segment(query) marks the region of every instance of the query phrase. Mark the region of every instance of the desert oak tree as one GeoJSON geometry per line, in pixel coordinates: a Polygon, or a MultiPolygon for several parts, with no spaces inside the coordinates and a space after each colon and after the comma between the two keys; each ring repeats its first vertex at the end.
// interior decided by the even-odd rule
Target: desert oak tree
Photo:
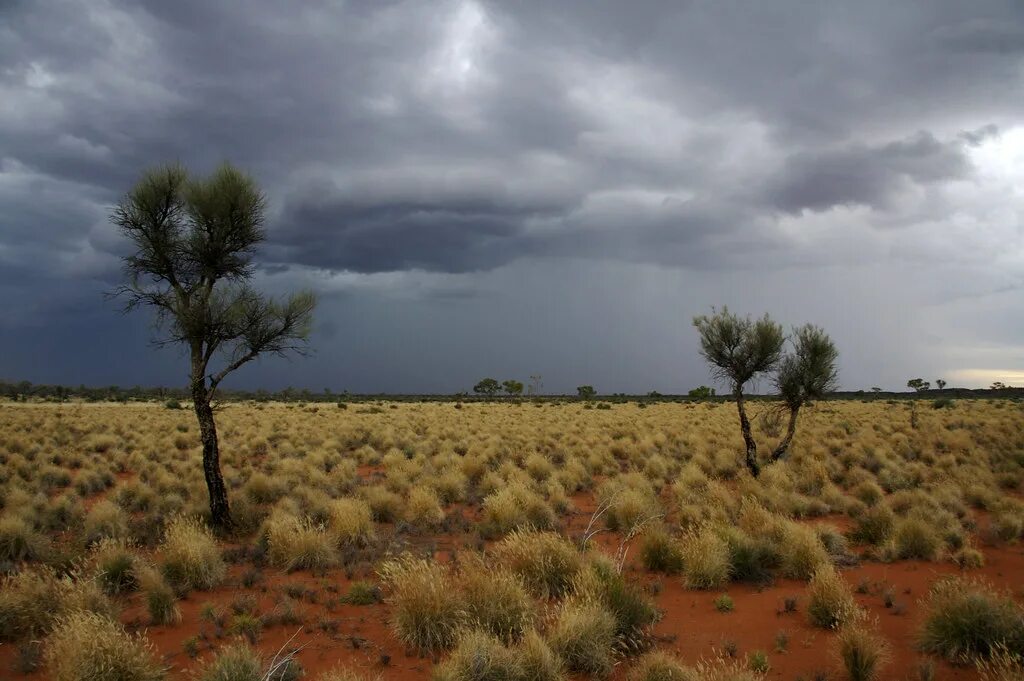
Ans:
{"type": "Polygon", "coordinates": [[[729,312],[724,306],[720,311],[712,310],[712,314],[694,317],[693,323],[699,333],[701,354],[710,365],[715,378],[727,382],[736,401],[745,448],[746,464],[752,475],[756,478],[760,472],[755,442],[746,412],[743,393],[744,386],[758,375],[772,370],[781,359],[785,337],[781,326],[766,315],[760,319],[742,318],[729,312]]]}
{"type": "Polygon", "coordinates": [[[265,198],[252,178],[229,164],[223,164],[207,177],[193,177],[180,165],[172,164],[149,170],[116,206],[110,218],[132,244],[135,251],[123,259],[127,281],[114,292],[126,300],[126,310],[144,306],[154,308],[161,336],[156,341],[157,345],[180,344],[186,347],[190,361],[190,389],[201,435],[204,473],[209,495],[211,524],[221,527],[230,526],[231,518],[226,488],[220,469],[218,440],[212,404],[217,388],[228,374],[261,355],[282,355],[305,350],[316,300],[311,292],[300,292],[280,301],[265,297],[249,286],[256,246],[264,239],[265,198]]]}

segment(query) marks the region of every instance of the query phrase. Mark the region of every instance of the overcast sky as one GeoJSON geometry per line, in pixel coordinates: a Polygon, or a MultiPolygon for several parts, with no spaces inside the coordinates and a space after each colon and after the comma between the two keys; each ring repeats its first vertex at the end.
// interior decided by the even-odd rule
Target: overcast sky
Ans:
{"type": "Polygon", "coordinates": [[[1024,4],[1018,0],[826,1],[512,1],[332,2],[224,1],[0,0],[0,378],[62,383],[184,385],[187,359],[174,350],[154,350],[146,312],[124,317],[102,294],[117,284],[125,245],[108,221],[111,207],[148,165],[178,159],[200,174],[227,159],[251,171],[268,195],[270,216],[256,284],[272,293],[312,286],[320,295],[310,359],[263,360],[238,371],[230,386],[447,393],[470,388],[479,378],[544,376],[545,391],[570,391],[585,382],[605,392],[680,392],[709,381],[690,319],[715,305],[757,315],[768,312],[788,326],[811,321],[827,328],[840,347],[842,388],[903,388],[909,377],[944,378],[952,385],[1024,384],[1024,4]]]}

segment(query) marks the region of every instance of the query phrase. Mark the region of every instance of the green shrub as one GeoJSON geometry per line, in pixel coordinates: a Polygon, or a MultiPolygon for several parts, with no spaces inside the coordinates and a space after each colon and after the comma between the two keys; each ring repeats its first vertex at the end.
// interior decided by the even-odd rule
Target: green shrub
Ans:
{"type": "Polygon", "coordinates": [[[769,584],[773,578],[773,570],[779,566],[781,557],[775,544],[770,537],[752,537],[739,528],[731,527],[723,529],[722,535],[728,546],[729,556],[729,574],[733,580],[758,584],[769,584]]]}
{"type": "Polygon", "coordinates": [[[208,529],[195,518],[178,517],[168,523],[160,550],[163,559],[162,568],[169,583],[177,590],[183,593],[194,589],[205,590],[213,588],[221,582],[227,572],[221,553],[208,529]]]}
{"type": "Polygon", "coordinates": [[[807,610],[809,621],[815,626],[835,629],[853,620],[859,611],[850,589],[833,567],[829,564],[820,568],[812,575],[808,589],[808,603],[807,610]]]}
{"type": "Polygon", "coordinates": [[[157,681],[164,678],[164,671],[156,662],[150,646],[141,635],[129,636],[119,624],[97,613],[77,612],[60,618],[48,639],[45,655],[48,670],[53,681],[157,681]]]}
{"type": "Polygon", "coordinates": [[[608,676],[613,669],[615,640],[617,625],[615,616],[599,603],[590,601],[569,600],[564,605],[548,636],[552,649],[561,656],[570,671],[602,678],[608,676]]]}
{"type": "Polygon", "coordinates": [[[536,595],[543,598],[559,598],[568,591],[574,578],[583,566],[583,561],[578,549],[558,533],[526,529],[513,531],[494,547],[493,552],[496,561],[521,577],[527,588],[536,595]]]}
{"type": "Polygon", "coordinates": [[[408,645],[424,652],[448,649],[455,643],[460,629],[466,621],[466,613],[450,573],[446,567],[430,561],[415,559],[409,555],[385,562],[380,569],[380,574],[390,591],[389,600],[393,606],[393,624],[398,638],[408,645]]]}
{"type": "Polygon", "coordinates": [[[1004,646],[1011,654],[1024,655],[1024,610],[1011,599],[998,593],[985,583],[966,579],[944,578],[934,584],[926,600],[927,615],[918,640],[922,649],[945,657],[952,662],[958,663],[986,657],[998,646],[1004,646]]]}
{"type": "Polygon", "coordinates": [[[725,613],[730,612],[734,609],[734,603],[732,598],[727,593],[723,593],[715,599],[714,604],[717,611],[725,613]]]}
{"type": "Polygon", "coordinates": [[[767,655],[762,651],[754,651],[749,655],[748,664],[750,670],[758,674],[766,674],[770,669],[770,664],[767,655]]]}
{"type": "Polygon", "coordinates": [[[348,594],[344,598],[344,602],[353,605],[373,605],[381,600],[380,588],[375,583],[364,581],[357,581],[350,585],[348,594]]]}

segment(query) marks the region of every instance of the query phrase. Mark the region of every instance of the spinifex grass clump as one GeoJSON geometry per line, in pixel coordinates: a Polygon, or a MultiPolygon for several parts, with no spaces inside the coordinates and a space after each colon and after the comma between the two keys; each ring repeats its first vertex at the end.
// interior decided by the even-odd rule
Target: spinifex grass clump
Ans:
{"type": "Polygon", "coordinates": [[[335,564],[337,557],[335,549],[338,540],[330,535],[328,530],[307,518],[299,518],[286,511],[277,511],[264,523],[264,534],[267,546],[267,555],[271,564],[289,571],[300,569],[324,569],[335,564]]]}
{"type": "Polygon", "coordinates": [[[389,600],[394,608],[393,625],[400,640],[409,646],[423,652],[428,652],[450,648],[457,641],[459,631],[466,621],[466,612],[455,583],[447,567],[430,561],[404,556],[385,562],[380,569],[380,574],[389,591],[389,600]]]}
{"type": "Polygon", "coordinates": [[[599,603],[613,615],[616,623],[615,633],[616,649],[628,654],[636,653],[646,649],[648,641],[648,627],[659,619],[660,614],[651,601],[638,587],[627,583],[625,579],[616,569],[611,560],[602,556],[594,558],[586,568],[578,574],[573,583],[573,597],[580,600],[599,603]]]}
{"type": "Polygon", "coordinates": [[[682,550],[679,544],[668,532],[664,527],[658,526],[645,531],[640,548],[640,557],[645,568],[651,571],[673,575],[682,572],[684,565],[684,559],[682,550]]]}
{"type": "Polygon", "coordinates": [[[552,532],[529,530],[517,530],[511,533],[494,547],[493,554],[497,563],[503,565],[521,577],[529,590],[541,598],[558,598],[569,591],[573,579],[583,566],[583,560],[577,548],[559,534],[552,532]]]}
{"type": "Polygon", "coordinates": [[[111,618],[117,616],[117,607],[104,593],[96,580],[76,574],[59,577],[49,568],[31,568],[5,578],[0,584],[0,641],[12,641],[42,636],[49,632],[58,617],[77,612],[92,612],[111,618]]]}
{"type": "Polygon", "coordinates": [[[162,566],[164,574],[171,585],[180,592],[185,593],[193,589],[204,590],[210,589],[218,585],[225,576],[226,568],[215,540],[207,528],[196,518],[177,517],[168,524],[160,550],[163,561],[162,566]]]}
{"type": "Polygon", "coordinates": [[[496,567],[488,566],[480,558],[470,557],[462,566],[458,579],[469,625],[489,633],[507,644],[518,640],[531,626],[536,616],[536,605],[518,576],[496,567]]]}
{"type": "Polygon", "coordinates": [[[662,651],[653,651],[638,659],[628,676],[628,681],[703,681],[695,669],[685,666],[675,658],[662,651]]]}
{"type": "Polygon", "coordinates": [[[91,557],[99,582],[107,593],[116,595],[122,593],[133,591],[139,587],[139,572],[141,565],[141,560],[130,543],[125,540],[107,539],[100,542],[95,548],[91,557]]]}
{"type": "Polygon", "coordinates": [[[921,648],[926,651],[942,655],[951,661],[961,663],[989,656],[995,648],[1000,647],[1015,655],[1024,655],[1024,610],[1009,597],[998,593],[991,586],[979,581],[944,577],[933,586],[926,600],[927,615],[919,638],[921,648]]]}
{"type": "Polygon", "coordinates": [[[873,681],[879,678],[880,671],[889,658],[889,646],[884,640],[872,632],[875,627],[869,628],[861,624],[853,624],[842,628],[836,638],[836,654],[843,666],[850,681],[873,681]]]}
{"type": "Polygon", "coordinates": [[[120,681],[157,681],[164,678],[164,671],[157,662],[150,646],[141,635],[129,636],[120,625],[104,616],[93,613],[76,612],[59,619],[54,630],[47,640],[45,656],[50,677],[55,681],[95,681],[113,679],[120,681]]]}
{"type": "Polygon", "coordinates": [[[859,611],[858,607],[848,586],[830,564],[818,569],[811,578],[808,588],[808,599],[807,612],[809,620],[813,625],[824,628],[838,628],[853,620],[859,611]]]}
{"type": "Polygon", "coordinates": [[[729,580],[731,570],[729,546],[719,535],[712,526],[704,525],[686,534],[682,541],[684,565],[684,576],[687,587],[701,589],[715,589],[729,580]]]}
{"type": "Polygon", "coordinates": [[[23,561],[37,561],[46,557],[49,552],[49,542],[46,536],[33,530],[29,522],[19,516],[12,514],[5,514],[0,519],[0,561],[16,563],[23,561]]]}
{"type": "Polygon", "coordinates": [[[491,493],[484,500],[480,531],[483,537],[498,537],[520,528],[550,529],[554,524],[555,518],[551,508],[544,498],[522,482],[514,482],[491,493]]]}
{"type": "Polygon", "coordinates": [[[375,538],[375,529],[369,504],[365,500],[354,498],[339,498],[331,502],[328,512],[327,532],[339,547],[346,546],[364,546],[375,538]]]}
{"type": "Polygon", "coordinates": [[[553,650],[561,656],[570,671],[602,678],[610,674],[613,669],[617,624],[614,614],[598,602],[572,599],[565,603],[557,620],[548,634],[548,638],[553,650]]]}

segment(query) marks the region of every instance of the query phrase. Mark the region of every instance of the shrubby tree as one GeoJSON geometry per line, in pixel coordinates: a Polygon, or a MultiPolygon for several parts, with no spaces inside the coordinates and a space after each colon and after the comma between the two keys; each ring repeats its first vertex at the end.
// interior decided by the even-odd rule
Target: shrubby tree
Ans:
{"type": "Polygon", "coordinates": [[[939,390],[943,390],[947,384],[946,380],[941,379],[937,379],[935,382],[937,387],[939,390]]]}
{"type": "Polygon", "coordinates": [[[925,381],[920,378],[915,378],[907,381],[907,387],[912,389],[918,392],[927,391],[930,387],[930,382],[925,381]]]}
{"type": "Polygon", "coordinates": [[[211,523],[223,528],[231,523],[227,492],[220,469],[218,439],[212,403],[219,385],[232,372],[261,355],[282,355],[305,352],[315,301],[312,292],[302,292],[278,301],[264,296],[249,286],[256,246],[264,240],[265,197],[251,177],[227,163],[205,178],[191,176],[181,165],[171,164],[147,171],[115,208],[110,219],[133,245],[134,251],[123,259],[128,281],[114,292],[126,300],[126,310],[144,306],[154,308],[162,335],[157,345],[180,344],[186,347],[190,361],[190,391],[199,425],[203,450],[203,467],[209,495],[211,523]]]}
{"type": "Polygon", "coordinates": [[[503,382],[502,386],[506,394],[510,397],[515,397],[522,394],[524,387],[523,383],[514,379],[510,379],[503,382]]]}
{"type": "Polygon", "coordinates": [[[688,397],[698,399],[706,399],[715,396],[716,392],[714,388],[702,385],[688,391],[688,397]]]}
{"type": "Polygon", "coordinates": [[[501,387],[501,386],[497,380],[492,378],[484,378],[473,387],[475,393],[484,395],[488,397],[492,397],[498,393],[501,387]]]}
{"type": "Polygon", "coordinates": [[[794,350],[780,361],[774,380],[778,392],[785,406],[789,411],[789,419],[786,433],[772,454],[771,461],[777,461],[785,455],[795,433],[798,414],[801,408],[813,400],[820,399],[837,388],[837,365],[838,351],[828,335],[821,328],[808,324],[794,330],[791,339],[794,350]]]}
{"type": "Polygon", "coordinates": [[[577,391],[579,398],[586,400],[591,399],[597,395],[597,391],[593,386],[589,385],[577,386],[577,391]]]}
{"type": "Polygon", "coordinates": [[[693,323],[699,333],[701,354],[711,366],[713,375],[729,385],[732,394],[736,401],[742,435],[745,443],[745,462],[752,475],[757,477],[760,472],[755,442],[746,412],[743,394],[744,386],[756,377],[773,369],[781,358],[785,337],[781,326],[766,315],[760,319],[742,318],[729,312],[724,306],[721,311],[695,317],[693,323]]]}

